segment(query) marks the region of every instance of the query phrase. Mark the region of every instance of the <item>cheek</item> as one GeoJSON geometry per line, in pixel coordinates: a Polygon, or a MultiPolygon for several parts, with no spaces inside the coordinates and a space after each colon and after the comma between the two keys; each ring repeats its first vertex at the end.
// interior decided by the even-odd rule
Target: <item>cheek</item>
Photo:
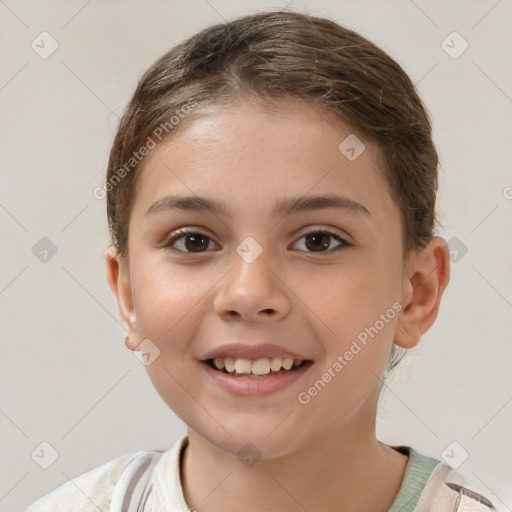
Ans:
{"type": "Polygon", "coordinates": [[[301,296],[307,297],[307,302],[331,330],[345,339],[348,334],[353,335],[360,330],[378,320],[381,313],[385,313],[396,301],[400,299],[402,282],[400,265],[390,259],[382,258],[376,258],[375,255],[367,256],[360,254],[351,261],[339,266],[324,280],[315,280],[302,285],[302,291],[301,296]]]}
{"type": "Polygon", "coordinates": [[[397,320],[401,307],[399,302],[401,293],[401,259],[392,254],[386,257],[386,253],[366,252],[362,251],[352,260],[347,262],[333,273],[326,289],[321,289],[316,286],[310,291],[313,308],[328,329],[322,329],[317,334],[322,338],[325,349],[325,357],[319,370],[320,374],[329,369],[339,377],[332,380],[338,382],[331,387],[338,388],[343,395],[347,389],[360,389],[363,393],[384,370],[392,346],[397,320]],[[340,355],[343,361],[337,360],[340,355]]]}
{"type": "Polygon", "coordinates": [[[189,348],[197,333],[198,319],[206,314],[205,308],[208,294],[211,284],[206,280],[191,280],[191,270],[171,271],[169,265],[148,265],[148,270],[140,273],[133,281],[138,334],[140,339],[149,339],[154,345],[153,350],[157,355],[145,368],[156,390],[167,405],[185,421],[192,421],[194,414],[199,414],[190,403],[190,393],[196,397],[196,365],[189,348]]]}
{"type": "Polygon", "coordinates": [[[387,363],[392,345],[400,305],[397,301],[398,295],[389,292],[385,280],[378,286],[375,280],[361,274],[358,279],[353,273],[349,278],[343,279],[339,278],[335,284],[342,284],[334,298],[331,294],[331,301],[324,299],[326,314],[323,318],[333,332],[321,335],[320,331],[316,333],[322,340],[325,350],[324,358],[319,363],[303,391],[302,399],[309,402],[306,408],[312,417],[328,417],[332,427],[336,426],[339,419],[349,417],[357,411],[366,400],[370,393],[377,394],[381,378],[387,363]]]}
{"type": "Polygon", "coordinates": [[[203,314],[211,284],[208,279],[198,279],[193,277],[194,269],[185,269],[173,270],[170,265],[150,265],[147,271],[138,273],[137,278],[133,280],[133,291],[135,299],[135,307],[139,337],[151,339],[159,348],[163,352],[171,351],[175,352],[183,347],[192,335],[190,322],[192,318],[197,318],[197,314],[203,314]]]}

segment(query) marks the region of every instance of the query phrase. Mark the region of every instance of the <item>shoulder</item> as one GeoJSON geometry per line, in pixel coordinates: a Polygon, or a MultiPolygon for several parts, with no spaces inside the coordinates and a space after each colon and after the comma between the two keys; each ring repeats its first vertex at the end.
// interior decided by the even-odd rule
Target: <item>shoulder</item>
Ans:
{"type": "Polygon", "coordinates": [[[24,512],[65,512],[69,511],[78,512],[95,512],[99,510],[108,511],[114,487],[124,469],[139,455],[144,452],[136,452],[115,458],[78,476],[71,479],[39,499],[28,507],[24,512]]]}
{"type": "Polygon", "coordinates": [[[487,512],[500,510],[494,500],[485,489],[483,489],[470,479],[453,469],[447,464],[441,462],[435,467],[427,481],[421,494],[414,512],[453,512],[487,512]]]}

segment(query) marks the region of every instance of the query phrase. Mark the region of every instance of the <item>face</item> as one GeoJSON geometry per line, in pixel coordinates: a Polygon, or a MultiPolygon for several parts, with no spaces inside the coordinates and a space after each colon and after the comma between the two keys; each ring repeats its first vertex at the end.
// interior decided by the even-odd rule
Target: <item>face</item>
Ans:
{"type": "MultiPolygon", "coordinates": [[[[134,350],[143,339],[151,356],[147,371],[162,400],[194,431],[221,449],[234,453],[250,441],[269,459],[292,452],[324,436],[347,431],[372,431],[381,376],[391,349],[404,287],[400,214],[386,187],[376,148],[359,135],[366,147],[355,160],[337,148],[348,135],[358,133],[348,126],[326,122],[316,110],[289,102],[284,113],[277,114],[243,103],[193,121],[149,155],[139,181],[129,225],[129,263],[121,277],[123,285],[119,300],[130,315],[131,335],[128,345],[134,350]],[[229,375],[204,361],[215,354],[227,367],[229,363],[222,356],[250,360],[291,356],[302,365],[260,376],[229,375]],[[226,212],[198,208],[198,197],[224,204],[226,212]],[[161,200],[168,196],[196,198],[179,208],[161,200]],[[304,201],[319,196],[341,197],[339,204],[304,201]],[[309,208],[276,209],[276,205],[302,204],[309,208]]],[[[236,363],[238,370],[247,371],[246,361],[236,363]]],[[[265,360],[255,366],[268,371],[265,360]]]]}

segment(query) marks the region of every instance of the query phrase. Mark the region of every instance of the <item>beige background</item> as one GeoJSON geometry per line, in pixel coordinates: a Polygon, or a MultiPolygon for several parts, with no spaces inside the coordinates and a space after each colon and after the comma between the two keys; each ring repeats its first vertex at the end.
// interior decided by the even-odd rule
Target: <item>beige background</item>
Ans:
{"type": "MultiPolygon", "coordinates": [[[[0,297],[2,355],[0,359],[0,512],[18,511],[69,479],[118,455],[144,449],[168,447],[185,429],[181,421],[168,409],[153,388],[142,365],[124,345],[116,307],[107,284],[103,254],[108,242],[105,202],[92,196],[93,189],[101,185],[117,120],[144,69],[165,50],[205,26],[252,11],[285,5],[285,2],[204,0],[170,1],[71,0],[66,2],[1,0],[0,5],[0,147],[1,153],[0,220],[1,224],[0,297]],[[58,49],[45,60],[31,48],[31,42],[45,30],[58,42],[58,49]],[[47,469],[42,469],[30,456],[45,441],[58,451],[58,459],[47,469]],[[45,264],[33,255],[32,248],[43,237],[49,238],[58,250],[45,264]]],[[[511,368],[512,249],[511,234],[512,204],[511,146],[512,126],[512,4],[509,0],[455,1],[294,1],[290,7],[332,18],[372,39],[401,63],[416,83],[432,114],[442,166],[439,200],[443,237],[457,237],[469,251],[452,265],[452,278],[437,322],[397,371],[381,403],[378,425],[379,438],[391,444],[410,444],[422,453],[439,458],[449,444],[456,440],[454,455],[470,454],[459,469],[496,496],[496,502],[512,511],[512,389],[511,368]],[[459,58],[449,57],[440,44],[456,30],[470,46],[459,58]]],[[[461,48],[462,40],[454,40],[454,51],[461,48]]]]}

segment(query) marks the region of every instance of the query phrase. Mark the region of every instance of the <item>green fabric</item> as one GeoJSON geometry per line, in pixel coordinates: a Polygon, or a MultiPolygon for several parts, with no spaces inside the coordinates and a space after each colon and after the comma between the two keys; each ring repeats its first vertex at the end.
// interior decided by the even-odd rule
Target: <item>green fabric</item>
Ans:
{"type": "Polygon", "coordinates": [[[420,454],[412,448],[407,446],[393,447],[398,451],[405,454],[409,457],[402,484],[389,512],[413,512],[416,505],[427,481],[435,467],[441,462],[439,460],[420,454]]]}

